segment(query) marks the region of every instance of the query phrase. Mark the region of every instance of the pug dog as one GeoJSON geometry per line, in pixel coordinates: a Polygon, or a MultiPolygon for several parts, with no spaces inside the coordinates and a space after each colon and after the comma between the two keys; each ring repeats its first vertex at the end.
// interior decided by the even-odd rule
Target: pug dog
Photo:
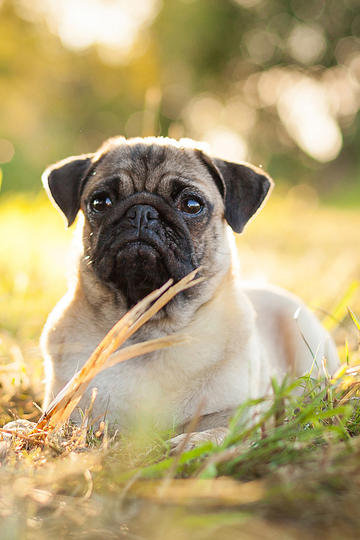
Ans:
{"type": "MultiPolygon", "coordinates": [[[[112,427],[124,432],[146,422],[161,430],[176,428],[179,435],[172,440],[174,445],[182,445],[183,434],[191,424],[195,432],[186,436],[192,445],[207,439],[220,443],[225,436],[227,423],[236,408],[250,398],[259,398],[269,393],[271,377],[300,376],[312,369],[314,374],[320,373],[324,357],[328,372],[334,372],[339,362],[333,341],[314,315],[294,296],[278,288],[247,288],[242,286],[237,270],[233,233],[239,233],[264,202],[273,183],[264,171],[247,163],[235,163],[213,157],[194,141],[163,138],[126,139],[118,136],[107,141],[94,153],[71,157],[49,167],[43,174],[43,183],[52,202],[61,210],[70,227],[79,213],[77,236],[80,240],[68,292],[49,316],[41,339],[46,375],[45,409],[54,397],[80,368],[113,325],[138,301],[171,278],[176,282],[198,267],[203,281],[179,294],[132,337],[132,343],[180,332],[188,337],[186,343],[151,353],[114,366],[96,376],[80,403],[82,409],[87,409],[93,387],[98,389],[91,415],[97,420],[105,418],[112,427]],[[190,422],[198,415],[195,429],[190,422]]],[[[71,419],[79,421],[78,412],[71,419]]]]}

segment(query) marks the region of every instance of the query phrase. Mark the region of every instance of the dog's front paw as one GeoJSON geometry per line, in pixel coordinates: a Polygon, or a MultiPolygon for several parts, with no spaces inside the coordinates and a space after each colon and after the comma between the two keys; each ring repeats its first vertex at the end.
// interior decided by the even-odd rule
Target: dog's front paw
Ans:
{"type": "Polygon", "coordinates": [[[9,422],[5,425],[3,427],[0,433],[0,463],[5,462],[8,456],[11,447],[12,441],[17,434],[22,435],[26,435],[32,431],[36,425],[35,423],[24,419],[19,419],[14,421],[9,422]]]}
{"type": "Polygon", "coordinates": [[[214,444],[218,445],[222,444],[224,440],[228,433],[228,428],[222,427],[218,427],[199,432],[185,433],[174,437],[169,440],[170,446],[170,452],[172,455],[188,451],[209,441],[213,442],[214,444]]]}
{"type": "Polygon", "coordinates": [[[2,429],[5,431],[2,433],[3,439],[10,439],[18,434],[22,435],[26,435],[34,429],[36,425],[36,423],[23,419],[16,419],[18,420],[11,421],[4,425],[2,429]]]}

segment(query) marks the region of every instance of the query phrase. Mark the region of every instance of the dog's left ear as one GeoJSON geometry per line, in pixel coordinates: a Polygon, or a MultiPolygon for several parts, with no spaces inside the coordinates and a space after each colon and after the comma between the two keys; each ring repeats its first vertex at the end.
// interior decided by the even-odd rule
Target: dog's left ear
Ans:
{"type": "Polygon", "coordinates": [[[240,233],[248,221],[259,208],[265,199],[273,183],[270,177],[260,169],[249,164],[245,163],[242,164],[230,162],[219,158],[210,158],[202,153],[202,159],[209,171],[212,175],[224,198],[225,214],[225,219],[235,232],[240,233]]]}
{"type": "Polygon", "coordinates": [[[68,227],[73,223],[80,207],[80,199],[82,182],[88,173],[92,163],[93,154],[85,154],[83,155],[70,157],[59,162],[47,168],[42,175],[42,181],[49,197],[63,213],[67,219],[68,227]]]}

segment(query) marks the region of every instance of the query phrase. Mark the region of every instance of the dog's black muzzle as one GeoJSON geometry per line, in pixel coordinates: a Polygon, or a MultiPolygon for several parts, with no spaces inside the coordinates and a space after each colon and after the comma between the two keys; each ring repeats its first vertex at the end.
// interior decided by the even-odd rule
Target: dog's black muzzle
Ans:
{"type": "Polygon", "coordinates": [[[185,222],[180,211],[173,207],[162,198],[150,193],[137,193],[115,204],[101,224],[98,231],[94,231],[96,240],[92,250],[91,259],[95,271],[101,280],[122,291],[128,301],[129,306],[134,304],[154,289],[159,287],[170,277],[177,281],[197,267],[197,262],[194,258],[192,240],[185,222]]]}

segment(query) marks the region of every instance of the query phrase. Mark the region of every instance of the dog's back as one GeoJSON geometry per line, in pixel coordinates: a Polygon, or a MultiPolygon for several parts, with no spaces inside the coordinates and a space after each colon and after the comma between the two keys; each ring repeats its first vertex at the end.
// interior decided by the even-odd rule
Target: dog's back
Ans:
{"type": "Polygon", "coordinates": [[[280,377],[290,373],[295,376],[300,376],[311,371],[313,377],[323,377],[325,368],[327,373],[333,374],[339,365],[339,360],[335,345],[330,335],[321,324],[317,318],[300,299],[284,290],[275,286],[264,287],[246,287],[244,291],[252,303],[257,314],[257,328],[266,349],[273,375],[280,377]]]}

